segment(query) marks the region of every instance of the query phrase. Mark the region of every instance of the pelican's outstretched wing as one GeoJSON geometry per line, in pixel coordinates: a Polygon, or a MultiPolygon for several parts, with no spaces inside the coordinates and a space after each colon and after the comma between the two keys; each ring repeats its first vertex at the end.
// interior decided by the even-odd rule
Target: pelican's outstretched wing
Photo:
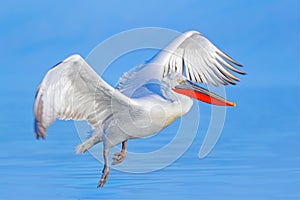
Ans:
{"type": "Polygon", "coordinates": [[[35,132],[38,139],[41,135],[43,138],[46,134],[45,129],[57,118],[67,120],[71,119],[76,120],[87,120],[92,127],[97,128],[106,119],[112,115],[111,103],[113,98],[118,100],[113,102],[117,105],[127,105],[131,100],[110,86],[98,76],[96,72],[78,55],[71,56],[48,71],[37,91],[34,107],[35,121],[35,132]]]}
{"type": "Polygon", "coordinates": [[[164,49],[150,62],[125,74],[120,80],[119,84],[117,87],[121,92],[127,95],[130,94],[140,86],[142,81],[153,79],[160,80],[169,73],[175,72],[185,74],[189,80],[206,84],[213,84],[217,87],[218,83],[225,85],[229,83],[234,85],[239,79],[233,72],[241,74],[245,74],[244,72],[236,68],[236,66],[242,66],[218,48],[200,33],[195,31],[190,31],[181,35],[174,40],[164,49]]]}

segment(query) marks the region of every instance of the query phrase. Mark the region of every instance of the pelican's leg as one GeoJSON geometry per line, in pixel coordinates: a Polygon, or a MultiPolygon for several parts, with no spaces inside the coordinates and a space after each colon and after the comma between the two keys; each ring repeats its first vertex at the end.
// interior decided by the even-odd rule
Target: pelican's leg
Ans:
{"type": "Polygon", "coordinates": [[[112,158],[113,160],[112,166],[113,165],[115,165],[121,163],[124,159],[126,155],[126,148],[127,140],[126,140],[122,142],[122,148],[121,152],[118,152],[114,153],[114,156],[116,156],[112,158]]]}
{"type": "Polygon", "coordinates": [[[81,144],[77,146],[76,151],[77,154],[82,153],[86,153],[88,150],[89,149],[95,145],[96,144],[100,142],[101,142],[101,140],[100,136],[96,135],[93,136],[86,141],[81,144]]]}
{"type": "Polygon", "coordinates": [[[109,169],[108,159],[109,151],[108,149],[104,149],[103,153],[104,159],[104,163],[105,161],[104,167],[102,171],[102,176],[99,182],[97,187],[100,188],[98,187],[103,187],[107,180],[108,176],[110,170],[109,169]]]}

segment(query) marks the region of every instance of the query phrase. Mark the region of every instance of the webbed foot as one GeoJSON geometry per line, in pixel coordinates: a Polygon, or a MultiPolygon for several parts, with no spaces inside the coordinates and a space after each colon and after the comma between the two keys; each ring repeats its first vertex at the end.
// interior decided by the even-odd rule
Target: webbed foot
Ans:
{"type": "Polygon", "coordinates": [[[102,172],[102,176],[97,186],[97,188],[102,187],[104,186],[108,178],[109,171],[109,167],[107,167],[105,166],[102,172]]]}
{"type": "Polygon", "coordinates": [[[118,152],[114,153],[114,156],[116,156],[112,158],[113,160],[112,165],[115,165],[121,163],[124,159],[126,155],[126,152],[124,151],[120,151],[122,152],[118,152]]]}

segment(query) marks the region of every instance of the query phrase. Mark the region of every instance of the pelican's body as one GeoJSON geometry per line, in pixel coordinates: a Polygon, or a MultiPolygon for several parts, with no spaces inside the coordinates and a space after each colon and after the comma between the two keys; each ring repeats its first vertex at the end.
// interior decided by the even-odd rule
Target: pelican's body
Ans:
{"type": "MultiPolygon", "coordinates": [[[[128,139],[137,138],[148,136],[158,132],[169,125],[179,117],[187,113],[192,106],[193,102],[191,98],[178,94],[173,94],[177,96],[176,99],[165,96],[161,96],[157,94],[150,94],[135,98],[131,98],[130,104],[124,106],[123,104],[121,109],[118,104],[114,104],[113,102],[118,100],[112,100],[112,110],[114,114],[103,122],[103,125],[96,130],[94,135],[90,140],[95,141],[93,137],[102,138],[104,142],[105,148],[110,148],[128,139]],[[104,132],[106,136],[102,136],[104,132]]],[[[79,145],[78,152],[82,152],[82,146],[79,145]]]]}
{"type": "Polygon", "coordinates": [[[35,131],[37,138],[45,136],[47,127],[57,118],[62,119],[87,120],[94,130],[93,135],[86,141],[77,147],[77,153],[83,153],[99,142],[103,142],[104,148],[103,154],[105,163],[102,176],[98,185],[102,187],[106,182],[109,171],[108,153],[111,148],[118,144],[122,143],[122,151],[116,154],[113,164],[119,164],[126,156],[126,140],[143,137],[154,134],[171,124],[174,120],[188,112],[192,106],[193,102],[191,98],[218,105],[233,106],[234,104],[192,83],[191,81],[217,85],[217,83],[225,84],[240,80],[225,68],[243,74],[243,72],[233,67],[231,63],[240,65],[213,45],[202,35],[194,30],[183,34],[173,41],[150,62],[127,73],[121,78],[116,88],[110,86],[94,72],[81,56],[77,55],[71,56],[51,69],[44,78],[37,92],[34,109],[35,117],[35,131]],[[187,77],[183,76],[186,70],[187,77]]]}

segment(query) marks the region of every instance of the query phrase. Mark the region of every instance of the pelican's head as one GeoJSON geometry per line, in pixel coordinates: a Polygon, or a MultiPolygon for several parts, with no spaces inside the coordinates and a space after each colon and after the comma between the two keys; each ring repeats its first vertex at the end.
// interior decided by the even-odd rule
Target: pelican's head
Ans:
{"type": "Polygon", "coordinates": [[[164,78],[164,82],[166,82],[173,92],[193,98],[210,104],[222,106],[233,106],[237,105],[233,102],[228,101],[218,95],[213,93],[206,89],[201,87],[194,83],[188,80],[187,78],[180,74],[176,73],[171,73],[164,78]]]}

